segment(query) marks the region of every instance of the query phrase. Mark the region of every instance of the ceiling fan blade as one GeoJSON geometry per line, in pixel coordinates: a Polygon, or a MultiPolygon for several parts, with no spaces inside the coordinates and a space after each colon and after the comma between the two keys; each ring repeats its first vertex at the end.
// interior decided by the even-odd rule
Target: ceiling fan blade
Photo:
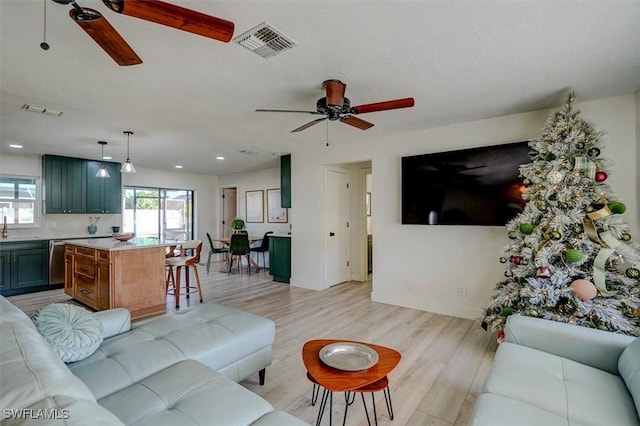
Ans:
{"type": "Polygon", "coordinates": [[[355,114],[359,114],[387,110],[403,108],[412,107],[414,106],[414,98],[405,98],[374,103],[356,106],[351,108],[350,113],[355,114]]]}
{"type": "Polygon", "coordinates": [[[338,80],[327,80],[323,83],[326,91],[326,101],[328,106],[336,106],[341,107],[343,106],[346,84],[345,84],[338,80]]]}
{"type": "Polygon", "coordinates": [[[301,126],[291,131],[292,133],[295,132],[299,132],[308,128],[318,123],[327,119],[329,117],[324,117],[312,121],[301,126]]]}
{"type": "Polygon", "coordinates": [[[321,114],[315,111],[292,110],[269,109],[257,109],[254,111],[259,112],[276,112],[297,113],[304,113],[308,114],[321,115],[321,114]]]}
{"type": "Polygon", "coordinates": [[[98,11],[88,8],[77,9],[73,8],[69,13],[72,19],[110,56],[121,66],[135,65],[143,62],[128,44],[102,15],[98,11]]]}
{"type": "Polygon", "coordinates": [[[141,19],[199,35],[224,42],[229,42],[233,36],[234,28],[234,23],[226,20],[208,15],[158,0],[103,0],[103,3],[113,11],[141,19]]]}
{"type": "Polygon", "coordinates": [[[361,119],[354,116],[346,116],[340,118],[340,121],[344,123],[352,126],[357,128],[361,130],[366,130],[374,126],[374,124],[361,119]]]}

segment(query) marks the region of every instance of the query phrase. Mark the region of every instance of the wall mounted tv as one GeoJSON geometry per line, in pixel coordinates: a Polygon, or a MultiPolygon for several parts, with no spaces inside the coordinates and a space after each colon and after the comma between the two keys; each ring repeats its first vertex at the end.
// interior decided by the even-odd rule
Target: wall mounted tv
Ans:
{"type": "Polygon", "coordinates": [[[522,181],[519,177],[519,165],[531,162],[527,141],[514,143],[412,156],[402,158],[402,224],[503,226],[523,209],[525,204],[521,197],[523,188],[522,181]]]}

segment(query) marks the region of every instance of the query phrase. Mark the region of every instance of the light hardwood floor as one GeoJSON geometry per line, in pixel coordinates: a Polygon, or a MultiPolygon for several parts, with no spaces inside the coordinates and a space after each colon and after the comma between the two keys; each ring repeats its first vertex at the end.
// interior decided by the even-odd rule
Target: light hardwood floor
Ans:
{"type": "MultiPolygon", "coordinates": [[[[401,362],[389,376],[395,419],[389,421],[382,392],[376,393],[377,416],[379,425],[430,425],[439,426],[467,424],[477,396],[481,391],[489,371],[496,348],[495,338],[481,328],[479,322],[374,302],[370,300],[371,282],[347,282],[322,291],[305,290],[273,281],[268,273],[261,271],[250,276],[217,272],[218,265],[212,264],[210,275],[202,265],[198,267],[203,289],[204,302],[215,302],[231,306],[273,319],[276,324],[276,336],[273,348],[273,363],[267,370],[266,385],[259,386],[257,374],[240,383],[265,398],[275,406],[314,425],[318,406],[310,406],[311,384],[306,378],[301,356],[301,348],[305,341],[316,338],[333,338],[363,341],[394,348],[402,353],[401,362]]],[[[9,297],[12,302],[30,315],[45,304],[69,300],[61,289],[9,297]]],[[[361,398],[349,408],[347,425],[367,425],[361,398]]],[[[345,404],[341,393],[334,396],[333,415],[335,424],[341,423],[345,404]]],[[[196,297],[189,300],[182,298],[180,304],[183,308],[197,302],[196,297]]],[[[173,297],[168,296],[167,309],[173,311],[173,297]]],[[[323,424],[328,424],[328,412],[324,413],[323,424]]],[[[369,411],[371,399],[367,396],[369,411]]]]}

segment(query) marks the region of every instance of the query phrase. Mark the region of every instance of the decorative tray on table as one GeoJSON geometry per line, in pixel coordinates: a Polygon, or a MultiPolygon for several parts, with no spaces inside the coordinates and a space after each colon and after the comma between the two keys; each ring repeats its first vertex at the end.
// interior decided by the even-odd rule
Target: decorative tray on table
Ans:
{"type": "Polygon", "coordinates": [[[362,344],[351,342],[337,342],[325,346],[319,351],[319,356],[322,362],[329,366],[340,370],[349,371],[358,371],[370,368],[377,364],[379,357],[378,353],[374,349],[362,344]]]}
{"type": "Polygon", "coordinates": [[[112,236],[115,239],[122,242],[127,241],[135,237],[135,233],[113,233],[112,236]]]}

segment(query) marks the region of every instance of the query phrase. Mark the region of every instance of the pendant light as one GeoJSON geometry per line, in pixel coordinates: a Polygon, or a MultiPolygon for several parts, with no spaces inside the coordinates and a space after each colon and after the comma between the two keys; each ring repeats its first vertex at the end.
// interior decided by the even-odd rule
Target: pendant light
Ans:
{"type": "Polygon", "coordinates": [[[126,159],[120,170],[123,173],[136,173],[136,170],[133,164],[130,159],[129,154],[129,139],[130,135],[133,135],[134,133],[130,131],[123,131],[123,133],[127,135],[127,154],[126,159]]]}
{"type": "Polygon", "coordinates": [[[106,141],[98,141],[98,144],[100,144],[102,148],[101,163],[100,167],[97,172],[95,176],[99,178],[110,178],[110,175],[108,171],[105,166],[103,159],[104,159],[104,146],[108,144],[107,143],[106,141]]]}

